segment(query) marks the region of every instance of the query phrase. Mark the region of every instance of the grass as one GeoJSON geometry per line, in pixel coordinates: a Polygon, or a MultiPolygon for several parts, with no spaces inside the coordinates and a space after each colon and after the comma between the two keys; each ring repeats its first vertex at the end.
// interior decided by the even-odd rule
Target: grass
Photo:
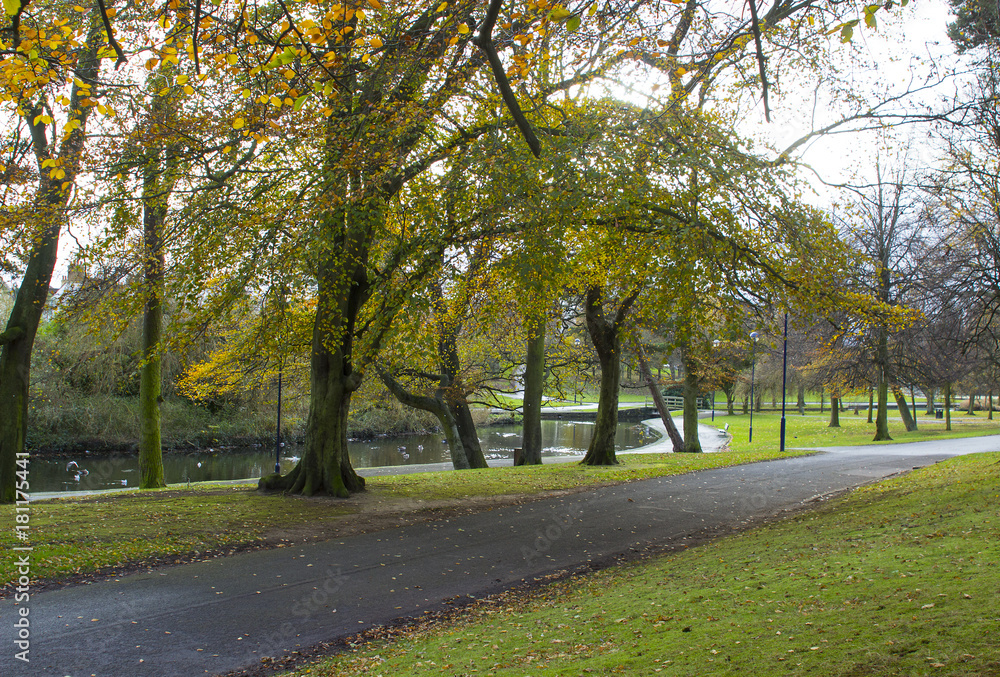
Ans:
{"type": "MultiPolygon", "coordinates": [[[[786,448],[808,448],[833,446],[871,445],[875,430],[874,424],[868,424],[864,410],[857,417],[851,411],[840,413],[840,428],[828,428],[829,415],[810,415],[786,414],[786,448]]],[[[1000,419],[988,420],[984,415],[970,416],[963,414],[952,414],[953,431],[945,431],[943,421],[937,421],[932,417],[918,419],[918,431],[906,432],[899,417],[889,416],[889,432],[894,441],[878,443],[885,444],[1000,434],[1000,419]]],[[[716,416],[715,425],[721,428],[727,423],[733,439],[731,446],[736,449],[749,450],[773,449],[779,447],[780,429],[780,414],[766,413],[753,413],[753,443],[748,443],[749,429],[749,415],[716,416]]]]}
{"type": "MultiPolygon", "coordinates": [[[[223,487],[207,485],[191,489],[117,493],[74,499],[59,499],[32,503],[30,517],[30,544],[33,548],[33,574],[37,580],[50,580],[159,557],[216,551],[255,542],[273,525],[327,520],[356,510],[257,493],[252,486],[223,487]]],[[[0,543],[5,549],[18,545],[10,529],[0,535],[0,543]]],[[[12,506],[2,506],[1,514],[5,522],[14,523],[12,506]]]]}
{"type": "MultiPolygon", "coordinates": [[[[622,456],[622,466],[587,469],[572,462],[522,468],[498,468],[464,472],[438,472],[368,478],[366,494],[346,505],[338,500],[314,500],[257,493],[252,485],[211,485],[142,492],[121,492],[81,498],[57,499],[31,503],[30,544],[34,548],[32,573],[39,580],[53,580],[152,559],[217,551],[261,542],[273,529],[318,530],[333,521],[363,511],[366,501],[397,502],[412,511],[412,501],[447,501],[472,497],[532,494],[635,480],[775,458],[779,453],[772,450],[699,455],[633,454],[622,456]]],[[[18,546],[12,527],[0,530],[0,549],[18,546]]],[[[15,524],[15,505],[0,506],[0,523],[15,524]]]]}
{"type": "Polygon", "coordinates": [[[493,675],[499,677],[574,675],[813,675],[849,677],[901,675],[1000,676],[1000,612],[995,602],[1000,580],[996,563],[1000,555],[1000,453],[961,457],[857,491],[818,510],[685,552],[555,583],[522,598],[508,596],[478,605],[453,620],[397,635],[393,641],[379,641],[291,673],[297,676],[354,676],[493,675]]]}
{"type": "Polygon", "coordinates": [[[583,466],[576,463],[556,463],[537,466],[497,468],[458,473],[449,472],[420,473],[369,478],[369,488],[377,494],[392,498],[425,499],[429,496],[440,499],[453,499],[510,494],[532,494],[638,480],[785,457],[789,456],[771,449],[748,452],[727,452],[712,454],[631,454],[619,456],[620,465],[612,467],[583,466]]]}

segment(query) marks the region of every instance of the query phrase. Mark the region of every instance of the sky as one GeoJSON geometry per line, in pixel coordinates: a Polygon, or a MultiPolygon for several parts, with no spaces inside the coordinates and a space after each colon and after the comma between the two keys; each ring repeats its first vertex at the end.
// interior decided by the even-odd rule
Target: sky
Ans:
{"type": "MultiPolygon", "coordinates": [[[[936,76],[952,67],[961,68],[962,61],[956,55],[946,32],[950,16],[946,0],[913,0],[907,7],[894,10],[897,21],[881,21],[877,31],[858,27],[851,46],[840,45],[836,35],[831,38],[831,47],[842,62],[854,92],[875,101],[886,95],[899,95],[930,80],[939,84],[907,98],[897,109],[931,107],[939,109],[961,89],[962,76],[940,80],[936,76]]],[[[801,160],[812,166],[818,176],[810,180],[817,193],[813,202],[822,207],[838,199],[837,191],[824,187],[822,182],[839,183],[871,178],[876,159],[891,161],[900,155],[910,142],[909,163],[933,163],[936,159],[933,141],[928,136],[930,125],[918,124],[899,127],[879,133],[867,132],[836,134],[810,142],[800,154],[801,160]]],[[[766,126],[761,135],[779,148],[784,148],[810,130],[810,123],[821,128],[849,108],[831,105],[829,100],[800,100],[798,111],[793,107],[777,122],[766,126]]]]}

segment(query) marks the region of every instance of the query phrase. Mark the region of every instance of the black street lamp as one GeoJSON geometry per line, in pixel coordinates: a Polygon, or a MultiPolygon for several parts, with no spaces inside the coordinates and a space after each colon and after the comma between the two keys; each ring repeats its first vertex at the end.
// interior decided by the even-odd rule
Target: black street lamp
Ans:
{"type": "Polygon", "coordinates": [[[787,342],[788,316],[787,311],[784,316],[783,362],[783,382],[782,405],[782,412],[780,426],[780,444],[779,451],[785,452],[786,428],[786,419],[785,415],[786,409],[786,405],[785,401],[786,397],[787,369],[787,342]]]}
{"type": "Polygon", "coordinates": [[[282,392],[282,366],[279,362],[278,379],[277,412],[276,442],[275,451],[276,455],[275,472],[280,474],[280,460],[281,438],[281,414],[282,392]]]}
{"type": "MultiPolygon", "coordinates": [[[[715,415],[715,404],[717,389],[713,384],[713,391],[711,401],[712,412],[711,415],[711,419],[714,423],[715,415]]],[[[721,344],[720,340],[714,340],[712,344],[713,348],[717,348],[721,344]]]]}
{"type": "Polygon", "coordinates": [[[750,414],[749,435],[748,442],[752,443],[753,421],[754,397],[755,360],[755,355],[756,343],[759,337],[759,333],[755,331],[750,333],[750,337],[752,342],[752,366],[751,379],[750,402],[750,414]]]}

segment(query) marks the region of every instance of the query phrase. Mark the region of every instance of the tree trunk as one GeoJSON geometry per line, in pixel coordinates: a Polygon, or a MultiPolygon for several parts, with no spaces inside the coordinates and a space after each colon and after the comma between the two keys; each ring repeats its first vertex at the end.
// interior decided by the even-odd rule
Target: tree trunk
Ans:
{"type": "MultiPolygon", "coordinates": [[[[64,209],[70,193],[68,189],[75,182],[78,175],[85,143],[87,122],[92,107],[84,104],[79,84],[74,84],[71,94],[72,118],[78,125],[64,140],[58,154],[65,175],[61,178],[52,177],[53,169],[41,166],[43,162],[58,157],[49,145],[47,124],[36,121],[45,111],[39,103],[25,115],[39,172],[39,184],[31,220],[39,226],[27,240],[31,242],[26,268],[4,331],[0,335],[0,503],[12,503],[16,500],[17,462],[25,452],[29,385],[32,349],[48,294],[49,286],[57,257],[60,232],[65,218],[64,209]]],[[[76,71],[76,83],[89,85],[98,79],[100,59],[97,55],[101,30],[99,15],[95,13],[76,71]]]]}
{"type": "Polygon", "coordinates": [[[944,390],[944,414],[946,425],[946,431],[952,431],[951,422],[951,381],[945,383],[944,390]]]}
{"type": "Polygon", "coordinates": [[[805,415],[806,402],[805,397],[805,385],[800,382],[797,388],[797,407],[800,415],[805,415]]]}
{"type": "Polygon", "coordinates": [[[672,417],[660,391],[659,386],[653,378],[641,346],[637,341],[635,347],[639,365],[640,376],[646,383],[651,393],[653,401],[663,423],[668,436],[671,441],[674,454],[684,451],[684,441],[681,437],[673,421],[672,417]]]}
{"type": "Polygon", "coordinates": [[[749,413],[749,395],[745,395],[742,402],[742,413],[745,415],[749,413]]]}
{"type": "Polygon", "coordinates": [[[699,379],[697,372],[697,365],[691,357],[689,348],[685,347],[682,351],[682,357],[684,361],[684,370],[685,374],[683,392],[684,450],[688,453],[702,453],[699,436],[698,409],[697,404],[699,379]]]}
{"type": "Polygon", "coordinates": [[[926,398],[926,407],[925,412],[927,416],[933,416],[936,414],[934,400],[935,388],[925,387],[927,388],[923,388],[926,398]]]}
{"type": "Polygon", "coordinates": [[[887,404],[888,394],[888,385],[885,379],[880,379],[878,387],[878,394],[876,418],[875,422],[876,426],[876,433],[872,441],[885,441],[892,440],[888,430],[887,404]]]}
{"type": "Polygon", "coordinates": [[[825,409],[825,389],[820,389],[820,414],[824,413],[825,409]]]}
{"type": "Polygon", "coordinates": [[[380,369],[376,368],[377,373],[390,392],[404,405],[432,413],[437,418],[446,437],[453,466],[455,470],[471,469],[468,458],[456,421],[451,408],[445,400],[443,388],[438,388],[433,397],[418,395],[407,391],[392,377],[380,369]]]}
{"type": "Polygon", "coordinates": [[[339,235],[344,229],[345,214],[331,214],[327,225],[328,241],[318,267],[318,303],[313,328],[310,373],[310,404],[306,427],[306,441],[303,457],[287,476],[275,474],[260,479],[259,487],[264,490],[277,490],[313,495],[322,493],[342,497],[364,489],[364,479],[356,474],[351,464],[347,443],[347,426],[351,396],[361,384],[362,375],[353,365],[354,334],[357,317],[370,292],[365,263],[367,245],[361,228],[355,225],[347,235],[339,235]]]}
{"type": "Polygon", "coordinates": [[[867,423],[873,423],[874,397],[874,391],[872,387],[869,387],[869,397],[868,410],[867,423]]]}
{"type": "MultiPolygon", "coordinates": [[[[161,488],[166,486],[164,475],[161,442],[161,348],[163,315],[162,302],[164,287],[164,272],[165,260],[162,244],[162,230],[166,213],[166,196],[152,204],[158,198],[147,193],[144,218],[145,262],[144,279],[146,295],[142,339],[142,365],[140,369],[140,387],[139,398],[140,414],[139,465],[141,489],[161,488]]],[[[151,169],[147,168],[146,189],[155,192],[156,179],[148,176],[151,169]]]]}
{"type": "Polygon", "coordinates": [[[640,291],[634,291],[622,301],[617,313],[610,319],[603,307],[602,289],[596,285],[587,289],[585,314],[587,327],[599,359],[601,370],[599,401],[593,436],[587,452],[581,463],[587,465],[617,465],[615,446],[618,417],[618,405],[621,370],[621,329],[625,318],[640,291]]]}
{"type": "Polygon", "coordinates": [[[993,404],[992,391],[989,391],[988,396],[988,419],[993,421],[993,404]]]}
{"type": "Polygon", "coordinates": [[[727,414],[731,416],[735,415],[735,386],[733,386],[728,389],[722,389],[726,397],[727,414]]]}
{"type": "MultiPolygon", "coordinates": [[[[144,258],[143,264],[145,301],[143,325],[139,402],[140,429],[139,452],[140,489],[166,487],[162,455],[161,436],[162,371],[161,366],[165,260],[163,239],[169,201],[176,179],[176,145],[168,143],[161,153],[159,136],[173,134],[176,127],[176,102],[170,93],[163,95],[156,95],[153,101],[151,131],[153,141],[147,152],[147,162],[144,168],[143,198],[144,258]]],[[[153,88],[166,87],[166,79],[161,77],[153,79],[153,88]]]]}
{"type": "Polygon", "coordinates": [[[892,388],[893,395],[897,403],[902,421],[907,432],[912,432],[917,430],[917,423],[911,414],[910,409],[903,392],[901,388],[897,386],[892,388]]]}
{"type": "Polygon", "coordinates": [[[840,428],[840,417],[839,398],[831,394],[831,412],[828,427],[840,428]]]}
{"type": "Polygon", "coordinates": [[[970,393],[969,397],[969,401],[967,414],[971,416],[976,414],[974,412],[975,397],[974,393],[970,393]]]}
{"type": "Polygon", "coordinates": [[[888,430],[887,405],[888,401],[888,361],[887,330],[880,327],[876,360],[878,379],[877,387],[878,393],[876,421],[876,431],[873,441],[886,441],[892,439],[888,430]]]}
{"type": "Polygon", "coordinates": [[[518,465],[537,465],[542,463],[542,447],[541,408],[545,375],[545,339],[546,321],[544,317],[532,318],[528,323],[528,333],[524,379],[522,452],[518,465]]]}
{"type": "MultiPolygon", "coordinates": [[[[461,449],[465,455],[468,468],[487,468],[488,464],[480,444],[476,427],[467,402],[467,393],[461,381],[460,358],[458,348],[458,339],[464,319],[453,324],[441,326],[438,344],[439,359],[442,373],[444,377],[441,383],[443,397],[449,411],[451,422],[456,428],[461,449]]],[[[438,309],[442,317],[451,315],[445,305],[439,305],[438,309]]],[[[476,256],[471,268],[477,268],[476,256]]],[[[439,295],[439,304],[444,303],[441,295],[439,295]]],[[[447,422],[442,421],[443,430],[447,422]]]]}
{"type": "Polygon", "coordinates": [[[479,440],[477,429],[467,402],[449,402],[449,407],[457,428],[460,441],[465,453],[469,468],[485,468],[489,467],[479,440]]]}

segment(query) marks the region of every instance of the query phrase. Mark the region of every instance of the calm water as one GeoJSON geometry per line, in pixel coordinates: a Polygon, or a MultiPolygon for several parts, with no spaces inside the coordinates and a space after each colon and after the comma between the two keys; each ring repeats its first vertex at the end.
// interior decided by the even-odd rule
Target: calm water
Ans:
{"type": "MultiPolygon", "coordinates": [[[[71,491],[88,490],[138,485],[138,462],[136,456],[81,456],[55,459],[33,458],[30,465],[30,488],[32,492],[71,491]],[[67,464],[74,460],[78,468],[88,470],[87,474],[67,470],[67,464]]],[[[254,478],[273,472],[275,456],[273,447],[265,447],[199,451],[190,453],[172,452],[164,454],[166,483],[213,481],[254,478]]],[[[441,434],[409,436],[349,443],[349,452],[355,468],[451,462],[441,434]]],[[[543,421],[543,456],[580,455],[584,453],[592,436],[593,422],[543,421]]],[[[478,432],[488,459],[512,458],[514,449],[521,446],[521,425],[485,427],[478,432]]],[[[659,436],[640,424],[619,424],[615,447],[621,450],[634,448],[654,441],[659,436]]],[[[291,471],[302,452],[301,446],[289,445],[282,449],[281,472],[291,471]]]]}

